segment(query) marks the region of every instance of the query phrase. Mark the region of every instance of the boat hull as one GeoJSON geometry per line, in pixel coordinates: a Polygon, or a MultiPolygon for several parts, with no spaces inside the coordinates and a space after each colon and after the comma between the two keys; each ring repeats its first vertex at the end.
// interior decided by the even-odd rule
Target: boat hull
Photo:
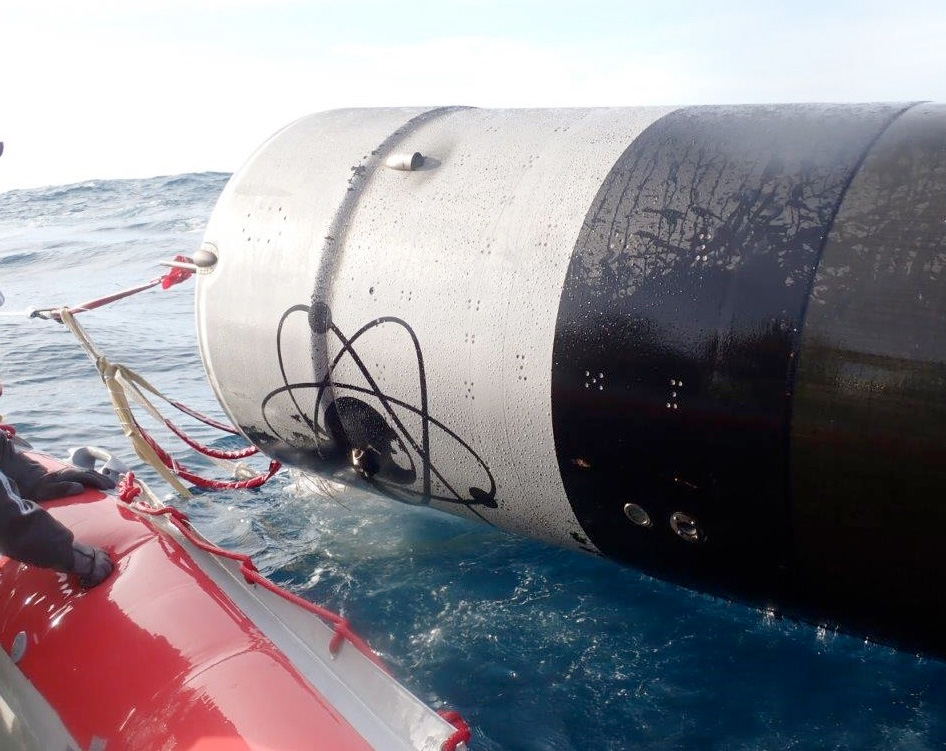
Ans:
{"type": "Polygon", "coordinates": [[[403,749],[439,750],[457,730],[413,697],[373,660],[312,615],[270,591],[247,583],[237,566],[193,543],[213,548],[191,532],[187,537],[164,516],[150,516],[99,490],[43,504],[83,542],[108,550],[116,569],[103,583],[86,591],[72,576],[0,558],[0,715],[0,746],[21,749],[76,748],[107,751],[175,748],[188,751],[252,751],[403,749]]]}

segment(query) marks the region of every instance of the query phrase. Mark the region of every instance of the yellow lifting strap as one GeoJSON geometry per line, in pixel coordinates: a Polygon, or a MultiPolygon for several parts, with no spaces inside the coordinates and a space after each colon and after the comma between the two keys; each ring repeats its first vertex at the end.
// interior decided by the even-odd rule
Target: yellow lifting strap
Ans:
{"type": "Polygon", "coordinates": [[[162,394],[143,378],[130,369],[120,364],[113,364],[100,353],[68,308],[63,308],[59,311],[61,320],[74,335],[83,349],[95,365],[107,389],[113,408],[125,435],[131,443],[140,459],[153,467],[164,480],[183,498],[190,498],[192,494],[182,482],[162,461],[154,449],[144,438],[135,420],[127,396],[128,392],[153,416],[162,421],[160,413],[142,393],[142,389],[162,398],[162,394]]]}

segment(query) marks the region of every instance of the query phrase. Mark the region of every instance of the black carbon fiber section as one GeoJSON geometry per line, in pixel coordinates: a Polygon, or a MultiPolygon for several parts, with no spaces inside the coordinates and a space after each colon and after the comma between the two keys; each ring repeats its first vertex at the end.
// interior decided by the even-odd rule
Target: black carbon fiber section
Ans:
{"type": "Polygon", "coordinates": [[[788,446],[794,371],[801,326],[822,247],[846,189],[870,146],[904,107],[897,105],[791,105],[687,108],[666,115],[633,142],[611,170],[588,213],[567,274],[558,314],[553,364],[552,407],[557,455],[569,500],[584,530],[605,555],[626,560],[658,575],[709,589],[772,596],[792,566],[788,446]]]}
{"type": "Polygon", "coordinates": [[[876,143],[847,192],[826,243],[808,309],[799,360],[792,426],[794,513],[799,565],[825,610],[846,610],[876,633],[906,638],[929,647],[946,643],[946,602],[938,588],[944,567],[943,532],[946,527],[946,193],[946,105],[918,105],[896,120],[876,143]]]}

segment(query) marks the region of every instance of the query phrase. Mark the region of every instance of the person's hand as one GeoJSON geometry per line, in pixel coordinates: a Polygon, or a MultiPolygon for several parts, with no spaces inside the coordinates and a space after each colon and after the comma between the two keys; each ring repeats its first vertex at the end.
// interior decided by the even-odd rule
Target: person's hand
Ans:
{"type": "Polygon", "coordinates": [[[71,467],[49,473],[39,479],[35,484],[32,495],[33,499],[39,501],[45,501],[64,496],[76,495],[84,491],[85,487],[90,487],[102,490],[115,488],[114,480],[93,470],[87,470],[71,467]]]}
{"type": "Polygon", "coordinates": [[[102,582],[113,571],[113,564],[107,553],[103,549],[73,542],[73,564],[70,571],[78,576],[80,585],[86,588],[91,588],[102,582]]]}

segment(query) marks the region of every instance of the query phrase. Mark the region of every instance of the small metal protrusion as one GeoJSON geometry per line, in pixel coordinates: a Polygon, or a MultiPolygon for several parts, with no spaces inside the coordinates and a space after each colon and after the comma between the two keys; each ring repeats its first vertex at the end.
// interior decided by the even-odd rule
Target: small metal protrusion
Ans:
{"type": "Polygon", "coordinates": [[[623,510],[627,518],[633,523],[640,527],[647,528],[652,526],[652,521],[649,515],[644,508],[634,503],[626,503],[623,510]]]}
{"type": "Polygon", "coordinates": [[[165,261],[158,261],[159,265],[171,268],[176,268],[185,270],[193,273],[199,270],[195,263],[173,260],[167,260],[165,261]]]}
{"type": "Polygon", "coordinates": [[[209,271],[214,267],[218,260],[215,249],[211,250],[210,247],[204,246],[197,250],[192,258],[188,261],[169,260],[165,261],[159,261],[160,265],[167,267],[182,269],[194,273],[202,271],[209,271]]]}
{"type": "Polygon", "coordinates": [[[385,164],[388,168],[404,171],[414,171],[423,165],[424,161],[423,155],[419,152],[411,153],[393,153],[386,159],[385,164]]]}
{"type": "Polygon", "coordinates": [[[72,464],[83,469],[94,470],[117,482],[121,475],[126,474],[130,468],[118,458],[101,448],[92,446],[71,448],[67,461],[72,464]],[[96,461],[104,462],[100,468],[96,468],[96,461]]]}
{"type": "Polygon", "coordinates": [[[379,468],[379,463],[377,453],[369,447],[368,449],[356,448],[351,449],[350,454],[350,458],[351,464],[354,470],[365,479],[370,481],[372,477],[376,474],[379,468]]]}
{"type": "Polygon", "coordinates": [[[212,268],[218,261],[216,249],[205,245],[200,248],[194,253],[193,258],[194,265],[201,269],[212,268]]]}
{"type": "Polygon", "coordinates": [[[26,633],[24,631],[20,631],[15,635],[10,651],[10,657],[14,663],[18,663],[25,653],[27,647],[28,641],[26,633]]]}
{"type": "Polygon", "coordinates": [[[703,534],[697,521],[694,517],[682,512],[674,512],[670,518],[670,527],[680,538],[688,542],[694,543],[703,541],[703,534]]]}

